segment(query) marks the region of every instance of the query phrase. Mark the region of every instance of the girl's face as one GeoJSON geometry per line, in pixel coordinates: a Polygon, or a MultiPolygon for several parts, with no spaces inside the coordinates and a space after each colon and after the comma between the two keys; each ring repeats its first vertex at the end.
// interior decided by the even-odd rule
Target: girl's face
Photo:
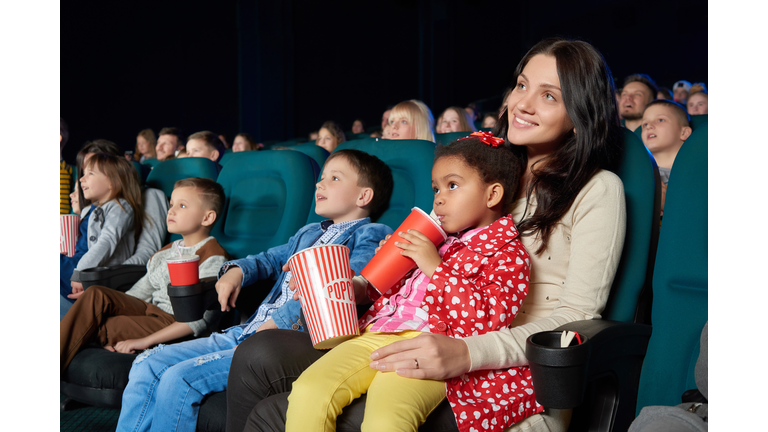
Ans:
{"type": "Polygon", "coordinates": [[[361,122],[358,120],[356,120],[353,124],[352,128],[352,132],[356,134],[363,133],[364,131],[362,122],[361,122]]]}
{"type": "Polygon", "coordinates": [[[459,114],[454,111],[455,110],[450,109],[445,111],[442,117],[443,133],[455,132],[459,132],[460,126],[460,121],[459,114]]]}
{"type": "Polygon", "coordinates": [[[416,135],[415,128],[406,118],[402,117],[398,118],[390,118],[390,131],[391,139],[416,139],[416,135]]]}
{"type": "Polygon", "coordinates": [[[142,136],[137,136],[136,143],[137,143],[138,151],[143,155],[149,153],[149,142],[142,136]]]}
{"type": "Polygon", "coordinates": [[[708,97],[702,93],[698,92],[690,96],[687,103],[687,107],[689,115],[697,115],[708,114],[708,97]]]}
{"type": "Polygon", "coordinates": [[[325,149],[330,153],[337,147],[338,143],[336,137],[330,133],[327,129],[321,128],[319,132],[317,141],[316,142],[317,145],[325,149]]]}
{"type": "Polygon", "coordinates": [[[83,176],[80,180],[84,198],[96,203],[102,204],[108,200],[112,193],[112,186],[109,178],[105,175],[93,164],[86,168],[83,176]]]}
{"type": "Polygon", "coordinates": [[[250,146],[246,140],[241,136],[237,136],[234,141],[233,144],[232,151],[234,152],[238,152],[247,151],[251,150],[250,146]]]}
{"type": "Polygon", "coordinates": [[[486,184],[475,169],[466,164],[462,158],[454,156],[440,158],[434,162],[432,172],[432,185],[434,194],[433,209],[444,230],[449,233],[455,233],[467,229],[472,229],[488,225],[495,221],[495,214],[489,210],[488,201],[492,186],[486,184]]]}
{"type": "Polygon", "coordinates": [[[507,139],[514,145],[523,145],[527,147],[529,156],[536,155],[545,156],[555,151],[562,143],[567,135],[574,127],[563,103],[561,87],[557,70],[555,57],[539,54],[530,59],[517,80],[516,86],[507,98],[508,122],[507,139]]]}

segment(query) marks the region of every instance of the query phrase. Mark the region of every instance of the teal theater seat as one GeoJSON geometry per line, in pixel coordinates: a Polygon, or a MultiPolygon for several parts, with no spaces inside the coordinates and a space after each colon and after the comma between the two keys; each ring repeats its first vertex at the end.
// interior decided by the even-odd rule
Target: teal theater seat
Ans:
{"type": "Polygon", "coordinates": [[[242,258],[250,254],[256,254],[269,248],[286,243],[290,237],[306,224],[309,208],[313,201],[316,177],[311,158],[301,152],[293,151],[245,151],[226,165],[222,170],[217,180],[224,188],[226,200],[222,214],[213,228],[211,233],[228,252],[236,258],[242,258]]]}
{"type": "Polygon", "coordinates": [[[328,151],[321,147],[316,145],[315,142],[305,142],[291,147],[291,150],[299,151],[305,154],[314,160],[318,165],[319,169],[321,169],[329,155],[328,151]]]}
{"type": "Polygon", "coordinates": [[[704,114],[700,115],[691,115],[691,127],[694,131],[700,127],[701,126],[708,123],[708,114],[704,114]]]}
{"type": "Polygon", "coordinates": [[[699,352],[699,338],[708,316],[708,124],[698,126],[677,154],[670,174],[653,279],[653,299],[652,312],[653,334],[650,340],[641,376],[637,404],[637,414],[643,407],[654,405],[672,406],[680,404],[683,392],[695,388],[694,369],[699,352]]]}
{"type": "Polygon", "coordinates": [[[216,163],[206,158],[192,157],[176,159],[164,161],[156,165],[148,175],[146,183],[148,187],[156,188],[161,190],[170,198],[176,181],[186,178],[198,177],[216,180],[218,175],[217,172],[216,163]]]}
{"type": "Polygon", "coordinates": [[[225,152],[222,156],[218,163],[223,167],[230,161],[235,158],[239,155],[245,152],[225,152]]]}
{"type": "MultiPolygon", "coordinates": [[[[376,156],[388,165],[392,171],[394,185],[392,195],[388,207],[375,222],[390,226],[394,231],[408,215],[413,207],[418,207],[428,213],[432,210],[433,196],[431,185],[431,172],[434,155],[435,144],[429,141],[419,140],[382,140],[374,138],[345,142],[338,146],[335,151],[346,149],[356,149],[376,156]]],[[[314,212],[314,202],[313,200],[308,222],[317,222],[324,219],[314,212]]]]}
{"type": "Polygon", "coordinates": [[[471,131],[464,132],[454,132],[438,134],[435,135],[436,140],[436,144],[443,145],[448,145],[452,141],[468,136],[473,132],[471,131]]]}

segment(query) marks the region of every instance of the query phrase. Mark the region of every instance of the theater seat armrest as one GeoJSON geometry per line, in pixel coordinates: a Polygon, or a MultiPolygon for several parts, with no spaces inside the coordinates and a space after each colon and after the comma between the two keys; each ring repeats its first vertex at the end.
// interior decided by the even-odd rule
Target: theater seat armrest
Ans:
{"type": "Polygon", "coordinates": [[[80,271],[80,279],[84,289],[94,285],[104,286],[123,292],[128,290],[142,277],[146,274],[146,265],[116,265],[107,267],[97,267],[86,269],[80,271]]]}

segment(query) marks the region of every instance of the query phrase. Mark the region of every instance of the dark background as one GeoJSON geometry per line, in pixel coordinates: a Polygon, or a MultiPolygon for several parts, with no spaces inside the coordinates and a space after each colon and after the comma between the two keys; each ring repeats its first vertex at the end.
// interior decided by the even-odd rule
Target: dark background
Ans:
{"type": "Polygon", "coordinates": [[[483,100],[488,110],[496,110],[516,64],[529,48],[543,38],[556,35],[588,40],[605,55],[619,86],[626,75],[637,72],[650,74],[660,86],[670,87],[678,79],[707,82],[707,4],[703,1],[551,1],[547,2],[434,0],[414,1],[327,1],[307,0],[267,1],[234,0],[214,2],[68,2],[61,5],[61,115],[70,125],[70,140],[63,153],[69,163],[86,140],[102,138],[114,141],[125,150],[134,149],[136,133],[145,128],[180,127],[185,136],[203,129],[225,134],[230,142],[238,132],[249,132],[259,141],[303,137],[327,120],[336,120],[347,131],[356,117],[363,118],[367,127],[378,124],[385,107],[412,98],[424,100],[437,118],[445,107],[483,100]]]}

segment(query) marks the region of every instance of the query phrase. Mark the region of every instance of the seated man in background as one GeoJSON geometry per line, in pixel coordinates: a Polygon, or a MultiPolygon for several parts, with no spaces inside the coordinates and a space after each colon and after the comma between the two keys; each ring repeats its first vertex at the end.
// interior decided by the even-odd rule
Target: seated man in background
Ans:
{"type": "Polygon", "coordinates": [[[176,151],[184,148],[183,142],[179,129],[172,127],[168,127],[161,129],[157,140],[156,151],[158,161],[163,161],[174,158],[176,151]]]}
{"type": "Polygon", "coordinates": [[[691,87],[691,83],[685,80],[679,80],[673,85],[673,89],[674,101],[684,106],[686,105],[688,97],[690,93],[691,87]]]}
{"type": "Polygon", "coordinates": [[[643,118],[643,113],[647,105],[654,100],[658,92],[658,89],[655,83],[648,75],[642,74],[634,74],[625,78],[624,84],[619,105],[619,112],[623,120],[622,122],[627,129],[633,131],[641,125],[643,118]]]}
{"type": "Polygon", "coordinates": [[[690,117],[683,106],[673,101],[659,99],[652,102],[646,107],[642,119],[642,141],[652,154],[657,163],[662,183],[661,212],[663,213],[666,190],[670,173],[675,157],[685,141],[691,134],[690,117]]]}

